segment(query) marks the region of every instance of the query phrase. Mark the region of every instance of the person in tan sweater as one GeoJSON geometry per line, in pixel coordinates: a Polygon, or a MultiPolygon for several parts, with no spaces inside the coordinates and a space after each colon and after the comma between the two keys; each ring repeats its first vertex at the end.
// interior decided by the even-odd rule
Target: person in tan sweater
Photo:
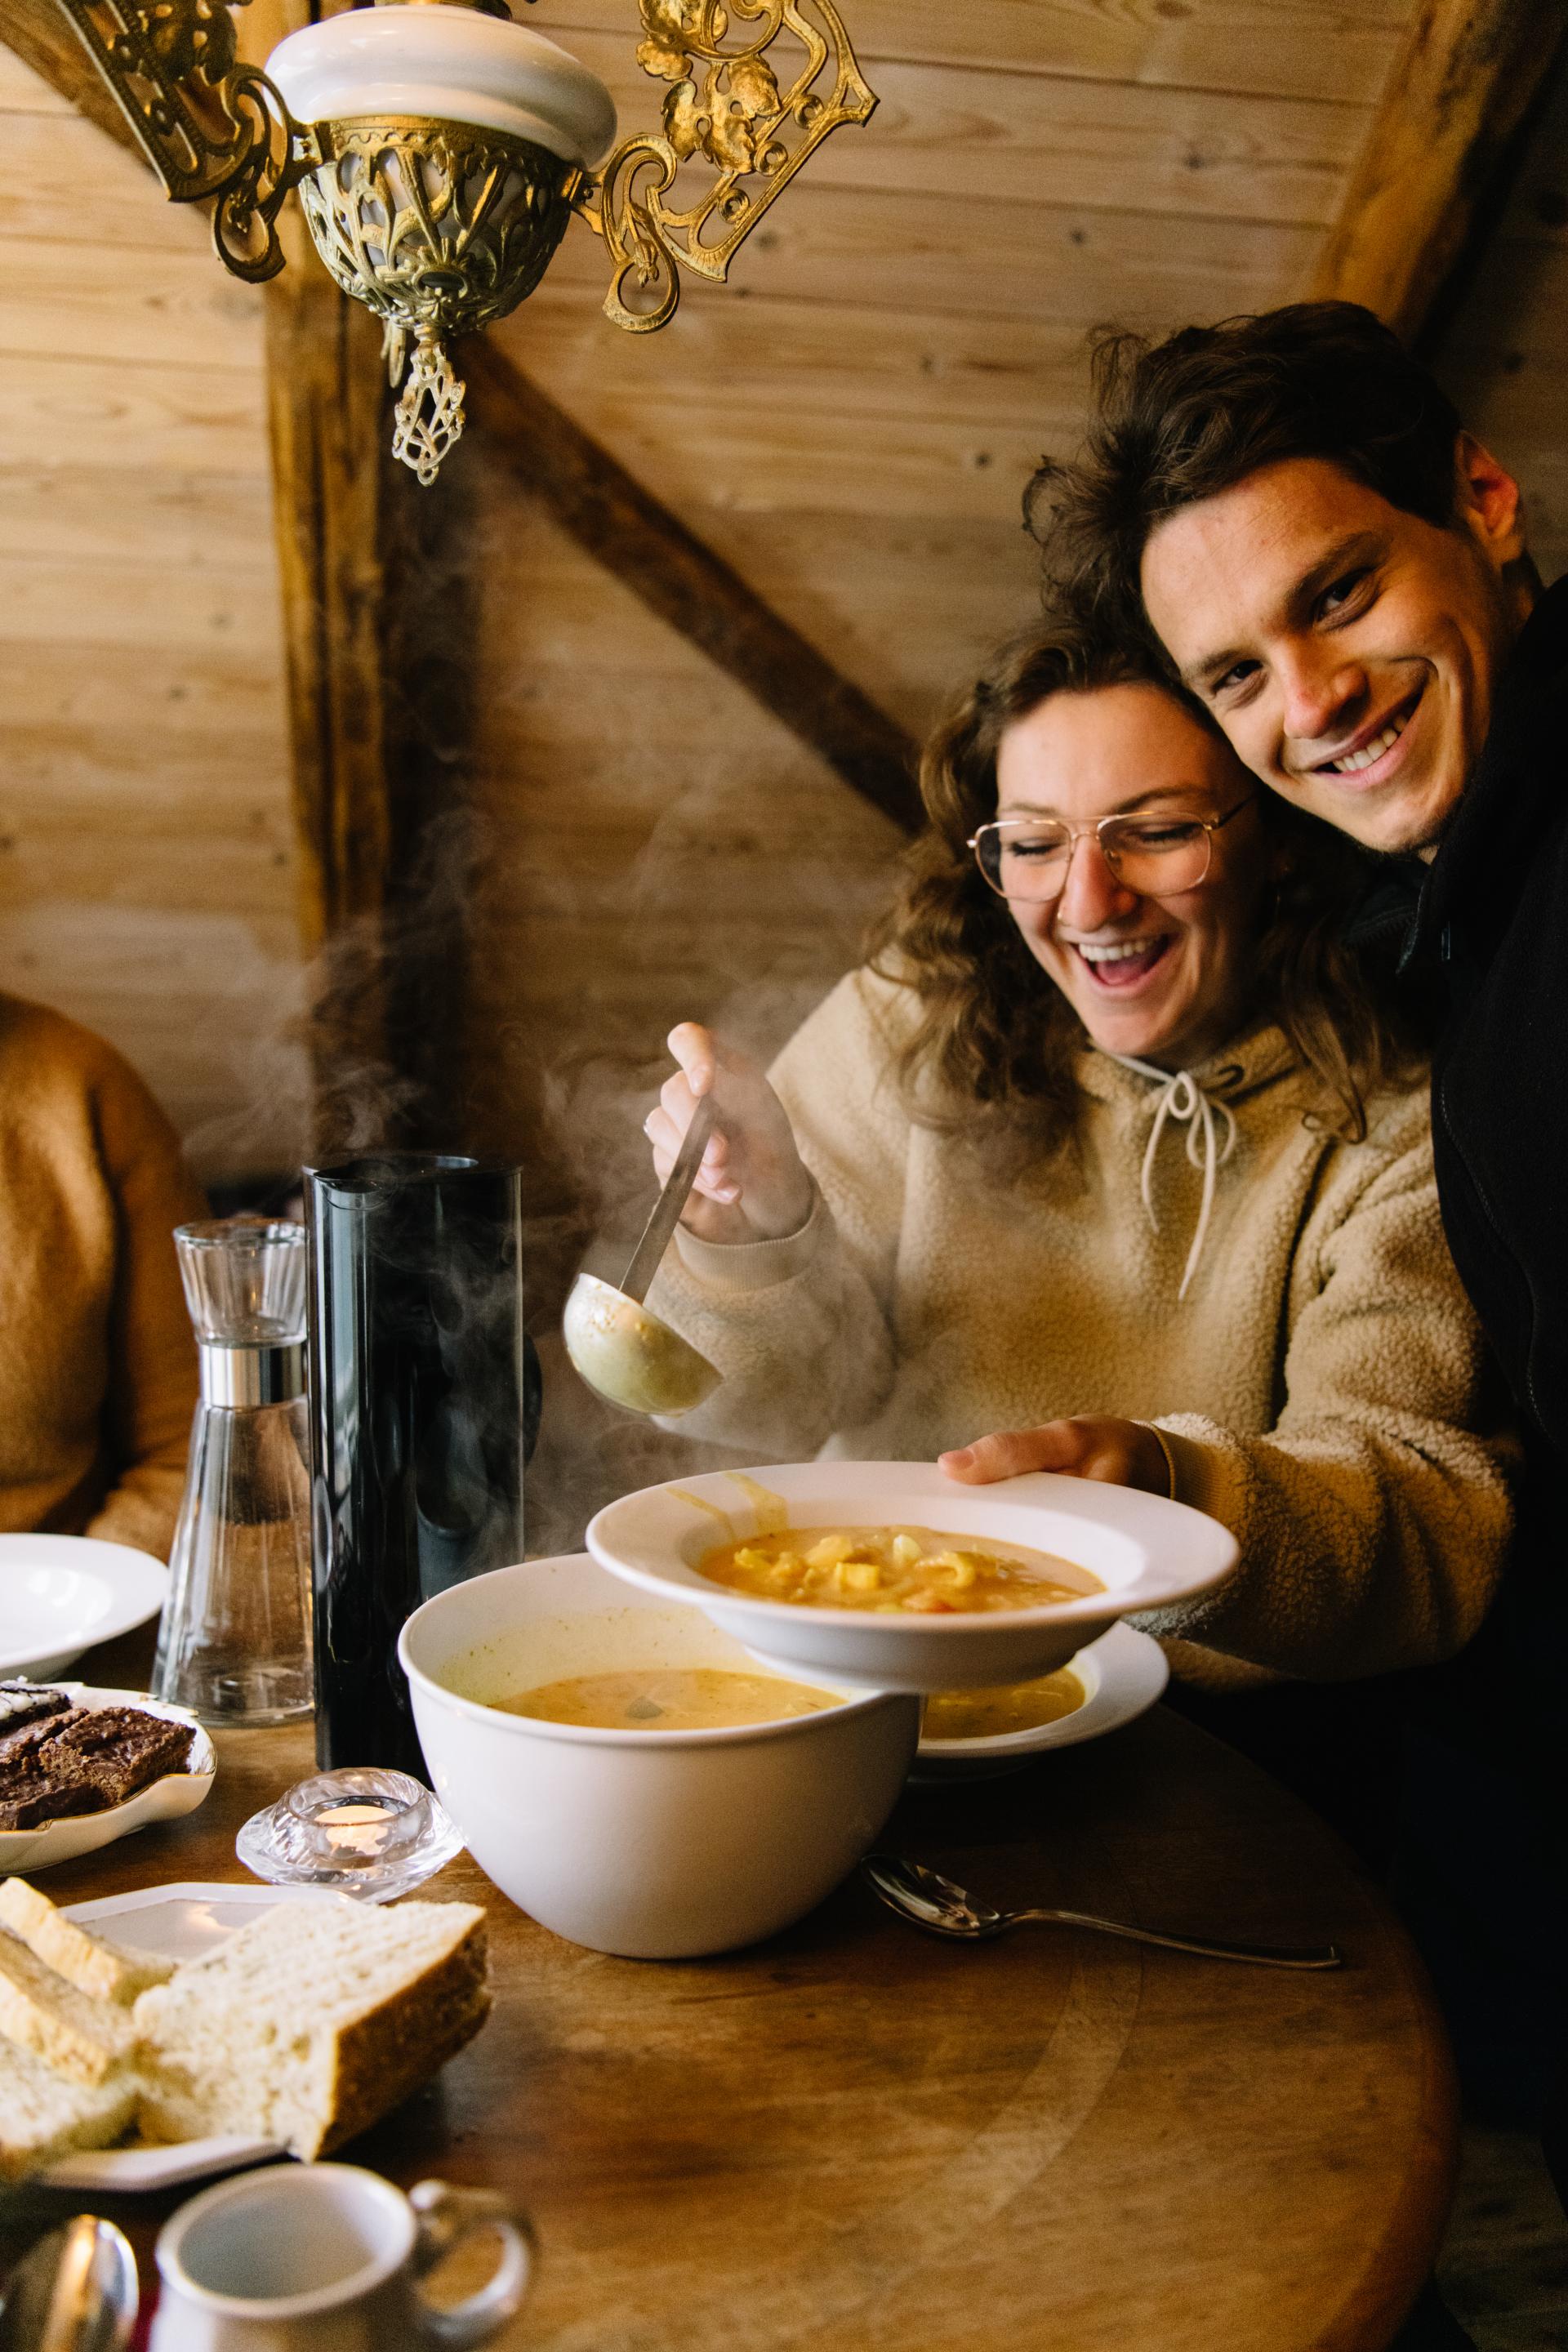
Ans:
{"type": "Polygon", "coordinates": [[[1510,1531],[1513,1441],[1494,1423],[1482,1342],[1445,1247],[1435,1192],[1425,1073],[1346,964],[1325,908],[1352,882],[1330,839],[1258,792],[1215,730],[1134,656],[1062,625],[1007,648],[934,740],[921,779],[931,825],[879,955],[843,981],[786,1047],[769,1076],[695,1024],[671,1035],[679,1067],[647,1125],[662,1175],[701,1093],[714,1091],[719,1122],[682,1229],[649,1303],[722,1370],[724,1382],[681,1430],[744,1448],[752,1457],[938,1458],[955,1479],[985,1480],[1043,1467],[1175,1494],[1234,1531],[1243,1565],[1217,1591],[1142,1622],[1165,1638],[1177,1674],[1215,1689],[1263,1679],[1364,1677],[1449,1656],[1478,1629],[1496,1586],[1510,1531]]]}
{"type": "Polygon", "coordinates": [[[167,1559],[180,1501],[197,1383],[195,1349],[171,1234],[175,1224],[207,1213],[168,1122],[135,1073],[108,1044],[50,1009],[0,995],[0,1531],[77,1533],[122,1543],[167,1559]]]}

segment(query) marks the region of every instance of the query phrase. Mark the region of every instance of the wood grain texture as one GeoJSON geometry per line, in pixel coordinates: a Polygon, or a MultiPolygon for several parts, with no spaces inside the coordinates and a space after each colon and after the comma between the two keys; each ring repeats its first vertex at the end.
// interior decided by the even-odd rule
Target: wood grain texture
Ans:
{"type": "Polygon", "coordinates": [[[1565,0],[1420,0],[1318,267],[1312,289],[1317,296],[1363,302],[1406,337],[1418,334],[1439,291],[1460,257],[1500,163],[1548,73],[1568,31],[1565,0]]]}
{"type": "MultiPolygon", "coordinates": [[[[921,1938],[852,1883],[797,1928],[752,1951],[689,1964],[620,1962],[559,1942],[512,1908],[464,1858],[424,1892],[487,1904],[497,2007],[482,2035],[423,2094],[344,2153],[407,2185],[428,2174],[503,2189],[535,2218],[542,2255],[535,2300],[500,2343],[540,2352],[908,2352],[908,2347],[1086,2352],[1382,2352],[1430,2262],[1448,2198],[1454,2147],[1452,2084],[1429,1994],[1392,1915],[1312,1816],[1230,1752],[1161,1710],[1124,1733],[959,1796],[910,1796],[886,1836],[1000,1900],[1037,1897],[1248,1937],[1342,1941],[1351,1963],[1342,1975],[1295,1979],[1042,1930],[973,1950],[921,1938]]],[[[60,1902],[173,1879],[238,1878],[232,1842],[240,1821],[311,1766],[303,1730],[218,1736],[219,1780],[203,1811],[47,1874],[60,1902]]],[[[107,2203],[145,2254],[176,2195],[107,2203]]],[[[37,2192],[9,2200],[0,2229],[8,2257],[52,2203],[37,2192]]]]}
{"type": "MultiPolygon", "coordinates": [[[[995,72],[960,64],[926,65],[889,60],[879,65],[875,83],[881,103],[870,125],[837,131],[813,158],[809,176],[817,189],[899,190],[924,205],[940,205],[953,196],[980,197],[994,205],[1049,203],[1325,226],[1333,218],[1367,119],[1359,104],[995,72]]],[[[627,126],[650,127],[658,121],[659,91],[637,66],[628,36],[563,30],[568,47],[610,86],[627,126]]]]}
{"type": "Polygon", "coordinates": [[[0,41],[96,128],[141,158],[142,152],[132,127],[70,24],[53,0],[0,0],[0,41]]]}
{"type": "Polygon", "coordinates": [[[555,521],[604,568],[721,667],[877,808],[910,830],[921,819],[911,779],[915,748],[904,733],[811,644],[782,621],[729,564],[663,506],[489,342],[468,343],[461,361],[474,417],[520,488],[544,502],[555,521]]]}
{"type": "MultiPolygon", "coordinates": [[[[1176,6],[1156,0],[964,0],[961,9],[947,0],[858,0],[848,21],[858,56],[870,66],[888,60],[1028,75],[1132,82],[1227,92],[1355,101],[1380,89],[1394,58],[1405,13],[1402,0],[1343,0],[1325,7],[1313,0],[1187,0],[1176,6]]],[[[585,30],[626,37],[628,19],[615,0],[539,0],[528,20],[568,47],[585,30]]]]}

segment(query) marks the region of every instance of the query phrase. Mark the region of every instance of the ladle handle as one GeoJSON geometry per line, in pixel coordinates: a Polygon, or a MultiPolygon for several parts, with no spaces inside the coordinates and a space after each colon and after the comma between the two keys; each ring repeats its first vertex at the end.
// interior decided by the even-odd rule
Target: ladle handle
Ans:
{"type": "Polygon", "coordinates": [[[711,1095],[700,1097],[677,1159],[647,1223],[619,1287],[624,1297],[641,1306],[666,1252],[691,1190],[712,1129],[714,1111],[711,1095]]]}

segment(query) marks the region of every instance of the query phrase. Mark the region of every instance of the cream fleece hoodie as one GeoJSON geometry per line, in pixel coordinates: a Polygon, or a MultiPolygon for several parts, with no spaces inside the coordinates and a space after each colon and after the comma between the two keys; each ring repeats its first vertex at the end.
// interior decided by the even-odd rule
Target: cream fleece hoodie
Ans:
{"type": "Polygon", "coordinates": [[[1219,1173],[1209,1230],[1184,1301],[1178,1297],[1203,1194],[1183,1127],[1168,1123],[1152,1168],[1153,1230],[1139,1190],[1159,1087],[1093,1049],[1079,1057],[1082,1110],[1076,1150],[1009,1180],[993,1175],[964,1142],[912,1123],[900,1100],[890,1052],[910,1003],[902,989],[864,971],[847,977],[792,1040],[772,1072],[818,1193],[809,1223],[784,1240],[715,1246],[682,1230],[648,1302],[723,1370],[726,1381],[681,1430],[743,1448],[759,1463],[825,1454],[849,1458],[925,1458],[988,1433],[1084,1412],[1155,1421],[1172,1444],[1180,1498],[1219,1518],[1238,1538],[1243,1565],[1215,1595],[1141,1620],[1166,1638],[1178,1672],[1216,1687],[1260,1677],[1232,1663],[1308,1679],[1352,1677],[1436,1661],[1458,1650],[1479,1624],[1499,1577],[1510,1525],[1513,1444],[1493,1420],[1481,1339],[1444,1244],[1434,1181],[1425,1079],[1373,1098],[1366,1141],[1352,1146],[1307,1122],[1314,1091],[1276,1027],[1248,1033],[1195,1074],[1236,1118],[1236,1145],[1219,1173]]]}

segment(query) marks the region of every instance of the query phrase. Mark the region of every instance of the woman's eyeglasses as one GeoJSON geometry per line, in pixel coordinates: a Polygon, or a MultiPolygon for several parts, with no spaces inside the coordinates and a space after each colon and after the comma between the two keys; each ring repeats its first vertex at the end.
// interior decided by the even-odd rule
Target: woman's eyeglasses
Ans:
{"type": "Polygon", "coordinates": [[[1093,835],[1111,872],[1127,888],[1153,897],[1174,895],[1202,885],[1210,870],[1214,835],[1257,796],[1250,793],[1224,814],[1210,819],[1185,813],[1109,816],[1089,826],[1073,827],[1053,819],[1020,818],[994,821],[982,826],[969,843],[984,880],[1005,899],[1038,903],[1055,900],[1065,888],[1077,841],[1093,835]]]}

